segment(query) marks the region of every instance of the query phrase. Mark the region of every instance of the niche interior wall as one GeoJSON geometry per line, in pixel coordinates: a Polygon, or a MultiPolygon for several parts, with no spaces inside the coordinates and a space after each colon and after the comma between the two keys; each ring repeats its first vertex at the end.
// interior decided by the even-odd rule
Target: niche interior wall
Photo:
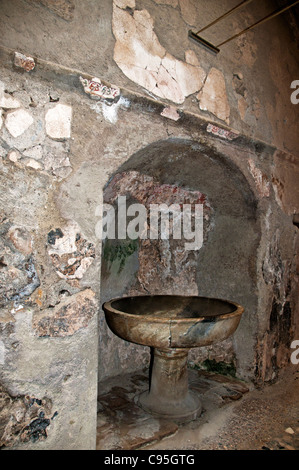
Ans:
{"type": "MultiPolygon", "coordinates": [[[[208,357],[217,361],[234,361],[238,376],[261,385],[275,380],[290,360],[290,342],[298,337],[298,229],[293,223],[293,217],[298,211],[298,140],[297,136],[298,108],[290,101],[290,84],[297,76],[298,66],[293,52],[296,38],[284,16],[231,44],[215,58],[188,41],[187,30],[218,12],[206,9],[206,2],[147,0],[63,0],[59,2],[31,0],[1,0],[0,91],[0,367],[1,407],[0,444],[3,449],[94,449],[96,440],[97,394],[104,378],[147,366],[150,352],[120,341],[106,329],[101,305],[109,296],[158,291],[161,279],[167,293],[179,288],[186,292],[230,298],[244,304],[246,312],[234,339],[202,352],[195,351],[192,360],[196,363],[208,357]],[[126,183],[132,202],[146,197],[142,187],[147,187],[152,198],[162,193],[171,199],[175,187],[184,200],[197,197],[204,202],[207,212],[202,250],[186,255],[176,243],[128,246],[121,250],[122,270],[114,261],[115,247],[106,250],[98,236],[101,204],[124,192],[126,183]]],[[[226,0],[220,7],[229,10],[233,2],[226,0]]],[[[260,9],[271,8],[270,2],[261,2],[260,9]]],[[[243,16],[231,28],[237,30],[243,16]]],[[[252,12],[247,11],[246,18],[252,20],[252,12]]]]}
{"type": "MultiPolygon", "coordinates": [[[[194,204],[201,204],[203,208],[203,246],[198,250],[186,250],[185,245],[187,239],[177,240],[170,238],[162,241],[160,231],[156,240],[145,239],[105,240],[102,251],[102,267],[101,294],[104,301],[124,295],[161,294],[199,295],[233,300],[245,306],[246,312],[234,340],[228,340],[220,345],[193,352],[192,359],[198,366],[206,359],[222,361],[238,368],[238,373],[244,377],[248,375],[253,361],[257,323],[257,248],[260,242],[261,231],[257,211],[257,200],[245,177],[233,162],[226,157],[205,146],[190,140],[172,138],[151,144],[129,158],[110,179],[104,190],[104,202],[116,207],[119,196],[125,197],[127,205],[138,203],[149,209],[151,204],[165,204],[169,207],[173,204],[194,204]]],[[[104,319],[101,323],[99,349],[100,371],[105,370],[105,364],[110,364],[109,358],[114,357],[115,375],[127,369],[126,362],[132,370],[146,361],[148,349],[126,343],[108,332],[104,319]]]]}

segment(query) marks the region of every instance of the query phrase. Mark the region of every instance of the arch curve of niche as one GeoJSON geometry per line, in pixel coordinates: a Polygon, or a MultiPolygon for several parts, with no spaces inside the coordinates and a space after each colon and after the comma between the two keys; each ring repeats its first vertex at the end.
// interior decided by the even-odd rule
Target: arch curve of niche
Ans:
{"type": "MultiPolygon", "coordinates": [[[[244,175],[236,165],[226,157],[196,142],[183,139],[168,139],[151,144],[135,153],[113,174],[104,188],[104,202],[114,208],[116,232],[116,239],[104,239],[102,249],[101,297],[102,303],[115,297],[131,295],[160,294],[199,295],[220,298],[237,302],[245,307],[245,312],[235,335],[223,342],[204,348],[193,349],[189,358],[196,364],[208,359],[234,364],[239,376],[245,378],[251,374],[254,356],[257,298],[255,293],[257,280],[256,267],[257,249],[260,238],[260,226],[257,214],[257,201],[244,175]],[[152,204],[176,204],[203,205],[203,235],[201,249],[186,249],[185,239],[162,239],[159,232],[158,239],[140,238],[133,240],[128,237],[118,240],[117,223],[120,197],[125,198],[126,209],[133,204],[141,204],[147,208],[152,204]]],[[[111,333],[102,314],[100,320],[99,363],[99,381],[121,373],[139,370],[149,365],[150,355],[149,348],[125,342],[111,333]]]]}

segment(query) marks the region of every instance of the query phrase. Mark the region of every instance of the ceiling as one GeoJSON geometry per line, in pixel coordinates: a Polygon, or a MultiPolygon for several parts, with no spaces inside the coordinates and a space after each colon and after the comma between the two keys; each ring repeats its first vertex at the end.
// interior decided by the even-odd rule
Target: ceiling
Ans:
{"type": "MultiPolygon", "coordinates": [[[[299,48],[299,4],[297,4],[297,5],[289,9],[289,10],[282,14],[282,16],[285,20],[288,25],[290,30],[297,45],[297,48],[299,48]]],[[[288,5],[292,3],[294,0],[273,0],[273,2],[275,9],[278,7],[283,7],[288,5]]]]}

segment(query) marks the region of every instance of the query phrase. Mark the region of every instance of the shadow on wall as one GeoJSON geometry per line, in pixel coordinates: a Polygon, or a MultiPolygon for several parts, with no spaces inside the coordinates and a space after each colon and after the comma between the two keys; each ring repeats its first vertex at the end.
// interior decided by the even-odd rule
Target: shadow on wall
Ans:
{"type": "MultiPolygon", "coordinates": [[[[101,301],[104,302],[118,296],[145,294],[167,294],[200,295],[236,301],[245,307],[245,313],[236,334],[222,344],[194,350],[191,359],[199,362],[208,358],[235,363],[239,376],[246,376],[254,360],[256,296],[256,266],[257,248],[260,237],[260,229],[256,214],[257,202],[244,176],[236,165],[223,155],[192,141],[177,139],[170,139],[151,144],[130,157],[109,180],[104,191],[104,201],[107,205],[103,220],[103,228],[108,237],[103,241],[101,285],[101,301]],[[202,209],[202,240],[195,238],[200,229],[196,209],[199,205],[202,209]],[[181,237],[174,237],[177,221],[181,216],[181,237]],[[154,219],[153,208],[162,205],[163,210],[154,219]],[[169,207],[176,208],[178,212],[168,212],[169,207]],[[136,238],[132,240],[132,224],[136,238]],[[146,212],[141,214],[142,206],[146,212]]],[[[139,369],[149,363],[149,349],[123,341],[109,332],[103,314],[100,321],[99,364],[99,380],[126,371],[139,369]]]]}

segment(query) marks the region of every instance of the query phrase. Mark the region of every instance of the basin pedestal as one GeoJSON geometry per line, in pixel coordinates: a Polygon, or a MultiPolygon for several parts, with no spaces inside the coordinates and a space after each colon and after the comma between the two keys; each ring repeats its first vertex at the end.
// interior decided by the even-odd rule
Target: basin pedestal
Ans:
{"type": "Polygon", "coordinates": [[[186,421],[195,419],[200,415],[202,408],[200,401],[195,393],[189,390],[188,383],[188,378],[187,361],[189,349],[176,348],[168,349],[162,349],[154,348],[154,358],[149,391],[145,391],[139,396],[138,403],[144,410],[162,418],[172,419],[180,421],[186,421]]]}
{"type": "Polygon", "coordinates": [[[144,295],[114,299],[103,304],[106,320],[112,332],[124,340],[154,348],[154,357],[149,390],[138,396],[138,403],[144,410],[162,418],[167,418],[181,422],[195,419],[201,412],[201,404],[196,394],[188,389],[188,377],[187,362],[188,352],[191,348],[208,346],[218,341],[223,341],[234,333],[240,321],[244,308],[238,304],[225,300],[194,296],[166,295],[144,295]]]}

